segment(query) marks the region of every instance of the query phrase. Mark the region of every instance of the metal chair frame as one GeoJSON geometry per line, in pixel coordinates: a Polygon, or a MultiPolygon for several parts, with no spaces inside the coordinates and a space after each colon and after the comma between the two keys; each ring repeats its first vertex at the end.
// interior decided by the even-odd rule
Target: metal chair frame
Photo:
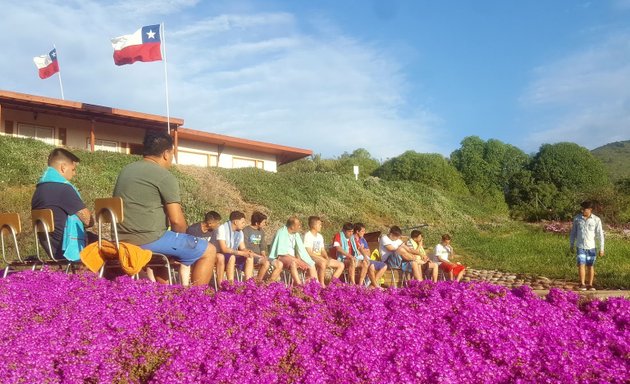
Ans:
{"type": "Polygon", "coordinates": [[[60,259],[56,258],[52,249],[50,238],[49,234],[55,231],[53,211],[50,209],[36,209],[31,211],[31,216],[33,227],[34,236],[36,244],[36,256],[43,266],[58,266],[62,268],[65,267],[65,273],[69,273],[75,264],[76,265],[81,264],[81,261],[73,261],[66,259],[60,259]],[[40,253],[40,246],[44,247],[48,250],[49,260],[44,259],[40,253]],[[45,245],[40,243],[38,236],[42,231],[45,235],[46,243],[45,245]]]}
{"type": "MultiPolygon", "coordinates": [[[[124,219],[123,204],[122,198],[118,197],[112,197],[110,198],[100,198],[95,200],[95,213],[98,226],[98,244],[99,250],[102,246],[102,225],[105,221],[111,223],[116,249],[120,249],[120,243],[117,228],[117,223],[122,223],[124,219]]],[[[174,271],[167,256],[159,253],[153,253],[150,262],[144,267],[148,268],[155,267],[167,267],[169,284],[172,285],[174,280],[174,271]]],[[[110,268],[120,268],[119,261],[107,260],[99,272],[99,276],[103,277],[105,269],[110,268]]],[[[137,274],[132,277],[137,279],[140,277],[137,274]]]]}
{"type": "Polygon", "coordinates": [[[40,260],[24,260],[21,258],[17,236],[21,231],[21,221],[18,213],[0,213],[0,239],[2,250],[2,256],[6,266],[3,273],[3,278],[6,278],[12,268],[19,267],[26,267],[31,266],[31,270],[35,270],[40,260]],[[7,231],[13,241],[15,253],[17,259],[9,259],[7,256],[7,250],[8,246],[5,242],[4,235],[7,231]]]}

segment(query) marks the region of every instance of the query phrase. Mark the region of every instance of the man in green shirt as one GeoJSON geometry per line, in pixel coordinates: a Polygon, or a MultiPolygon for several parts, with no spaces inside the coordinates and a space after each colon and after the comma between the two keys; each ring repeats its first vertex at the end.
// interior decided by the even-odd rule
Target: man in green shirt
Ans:
{"type": "MultiPolygon", "coordinates": [[[[208,285],[216,262],[216,248],[203,239],[186,234],[187,224],[182,210],[179,186],[175,177],[168,169],[173,161],[173,138],[165,132],[147,132],[144,139],[143,159],[124,167],[118,176],[113,195],[123,199],[124,221],[118,224],[119,237],[121,241],[127,242],[155,252],[165,254],[174,258],[184,265],[192,265],[192,285],[208,285]]],[[[169,281],[165,270],[156,270],[155,275],[157,280],[161,282],[169,281]]]]}

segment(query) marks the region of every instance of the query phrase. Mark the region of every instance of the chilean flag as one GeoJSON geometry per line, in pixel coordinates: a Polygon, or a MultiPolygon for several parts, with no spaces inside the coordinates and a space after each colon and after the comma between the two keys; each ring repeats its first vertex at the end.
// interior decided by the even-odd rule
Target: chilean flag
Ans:
{"type": "Polygon", "coordinates": [[[38,70],[40,79],[45,79],[53,75],[59,71],[59,67],[57,59],[56,47],[47,54],[48,55],[43,55],[32,58],[38,70]]]}
{"type": "Polygon", "coordinates": [[[120,65],[131,64],[137,61],[145,62],[158,61],[162,60],[161,49],[160,25],[151,25],[143,27],[132,34],[118,37],[111,40],[114,51],[113,57],[116,65],[120,65]]]}

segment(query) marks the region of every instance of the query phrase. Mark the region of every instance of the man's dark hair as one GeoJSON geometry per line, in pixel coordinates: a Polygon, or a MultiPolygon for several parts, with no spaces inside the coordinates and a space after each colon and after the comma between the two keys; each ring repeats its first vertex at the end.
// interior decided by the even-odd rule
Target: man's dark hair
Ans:
{"type": "Polygon", "coordinates": [[[391,228],[390,226],[389,234],[395,235],[397,236],[401,236],[402,234],[402,230],[397,226],[392,226],[391,228]]]}
{"type": "Polygon", "coordinates": [[[581,208],[584,209],[593,209],[594,205],[592,201],[588,200],[587,201],[583,201],[581,204],[581,208]]]}
{"type": "Polygon", "coordinates": [[[309,229],[313,227],[317,221],[321,221],[321,218],[318,216],[310,216],[308,219],[308,223],[309,229]]]}
{"type": "Polygon", "coordinates": [[[287,228],[292,227],[299,221],[299,218],[296,216],[293,216],[289,217],[286,223],[287,228]]]}
{"type": "Polygon", "coordinates": [[[349,231],[353,230],[354,227],[352,223],[349,222],[345,222],[342,227],[342,231],[349,231]]]}
{"type": "Polygon", "coordinates": [[[251,225],[257,225],[261,223],[269,217],[263,213],[258,211],[254,211],[251,216],[251,225]]]}
{"type": "Polygon", "coordinates": [[[422,235],[422,232],[418,230],[413,230],[410,234],[410,238],[415,238],[419,236],[420,235],[422,235]]]}
{"type": "Polygon", "coordinates": [[[218,212],[214,211],[210,211],[205,214],[204,221],[207,222],[215,221],[219,221],[221,220],[221,216],[218,212]]]}
{"type": "Polygon", "coordinates": [[[366,228],[364,224],[360,222],[356,222],[353,227],[354,233],[357,233],[363,229],[366,228]]]}
{"type": "Polygon", "coordinates": [[[143,156],[160,156],[165,151],[173,149],[173,139],[167,132],[157,131],[147,131],[144,138],[143,145],[143,156]]]}
{"type": "Polygon", "coordinates": [[[239,211],[234,211],[230,213],[229,220],[232,221],[243,219],[245,218],[245,214],[243,212],[239,211]]]}
{"type": "Polygon", "coordinates": [[[451,240],[452,239],[450,235],[448,234],[443,234],[441,237],[442,241],[449,240],[451,240]]]}
{"type": "Polygon", "coordinates": [[[80,162],[80,159],[75,155],[69,151],[63,148],[56,148],[51,151],[48,157],[47,163],[49,166],[58,161],[75,162],[80,162]]]}

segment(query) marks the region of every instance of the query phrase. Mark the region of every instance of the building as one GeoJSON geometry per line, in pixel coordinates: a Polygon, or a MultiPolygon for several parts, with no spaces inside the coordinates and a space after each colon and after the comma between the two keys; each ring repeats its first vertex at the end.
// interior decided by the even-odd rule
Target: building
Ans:
{"type": "Polygon", "coordinates": [[[38,139],[52,145],[84,149],[92,151],[101,150],[132,154],[141,154],[143,136],[147,130],[158,130],[167,131],[170,123],[170,130],[175,142],[175,155],[179,165],[215,166],[227,168],[254,167],[275,172],[278,166],[311,155],[313,151],[200,131],[183,127],[184,119],[171,117],[167,124],[167,117],[90,104],[0,90],[0,134],[38,139]]]}

